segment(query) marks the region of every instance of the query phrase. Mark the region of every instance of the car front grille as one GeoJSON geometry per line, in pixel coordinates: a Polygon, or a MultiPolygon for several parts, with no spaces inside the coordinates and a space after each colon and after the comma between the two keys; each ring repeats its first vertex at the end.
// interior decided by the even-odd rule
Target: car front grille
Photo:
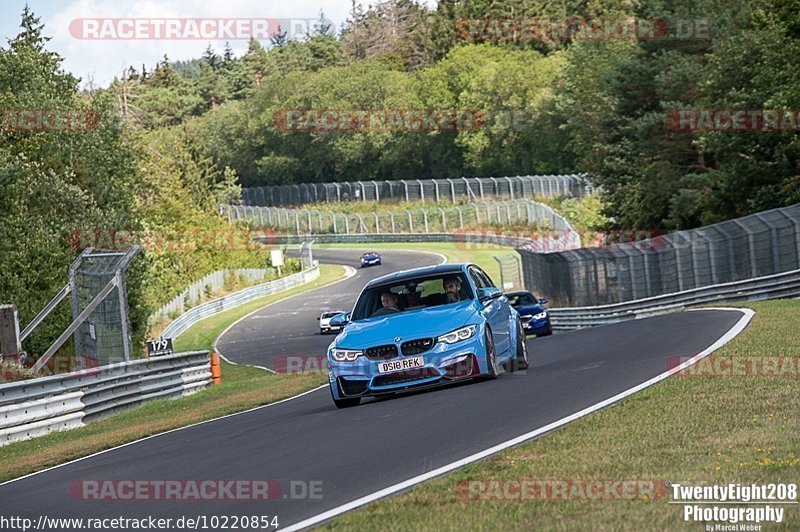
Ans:
{"type": "Polygon", "coordinates": [[[425,338],[404,342],[401,346],[401,351],[404,356],[411,356],[426,352],[434,346],[435,342],[435,338],[425,338]]]}
{"type": "Polygon", "coordinates": [[[397,346],[393,344],[388,344],[369,348],[364,351],[368,359],[373,360],[389,360],[397,357],[398,353],[397,346]]]}
{"type": "Polygon", "coordinates": [[[434,368],[419,368],[375,377],[372,385],[376,387],[392,385],[404,383],[432,377],[439,377],[440,375],[434,368]]]}

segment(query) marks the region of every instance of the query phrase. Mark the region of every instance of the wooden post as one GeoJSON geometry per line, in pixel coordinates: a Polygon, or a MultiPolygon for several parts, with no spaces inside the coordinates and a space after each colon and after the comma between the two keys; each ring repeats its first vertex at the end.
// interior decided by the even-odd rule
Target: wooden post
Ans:
{"type": "Polygon", "coordinates": [[[22,350],[21,346],[18,310],[15,304],[5,304],[0,306],[0,350],[3,354],[3,359],[13,359],[19,356],[22,350]]]}

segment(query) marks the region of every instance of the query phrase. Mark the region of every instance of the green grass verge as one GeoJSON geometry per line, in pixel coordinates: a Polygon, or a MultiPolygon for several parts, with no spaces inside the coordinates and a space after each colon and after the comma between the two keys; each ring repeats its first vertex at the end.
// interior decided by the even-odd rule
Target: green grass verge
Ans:
{"type": "Polygon", "coordinates": [[[314,248],[341,248],[359,250],[398,250],[425,251],[437,253],[444,255],[448,262],[456,263],[461,262],[468,262],[476,264],[486,271],[495,283],[500,284],[500,271],[498,262],[493,258],[496,256],[519,255],[513,248],[501,247],[493,244],[490,249],[469,249],[465,244],[443,243],[377,243],[371,244],[355,243],[351,244],[315,244],[314,248]]]}
{"type": "MultiPolygon", "coordinates": [[[[274,402],[303,392],[325,383],[327,377],[319,373],[309,374],[273,374],[253,367],[232,365],[222,361],[222,383],[189,396],[173,400],[158,400],[149,402],[132,410],[77,429],[53,433],[26,441],[16,442],[3,447],[0,453],[0,481],[4,481],[158,433],[274,402]]],[[[177,338],[175,342],[175,352],[210,348],[215,338],[229,325],[241,317],[268,304],[292,295],[322,286],[343,277],[344,270],[341,266],[321,265],[320,277],[311,283],[253,301],[202,321],[177,338]]]]}
{"type": "MultiPolygon", "coordinates": [[[[471,480],[610,480],[633,479],[717,484],[740,483],[796,482],[800,476],[800,450],[798,446],[800,398],[797,374],[784,377],[754,377],[724,378],[709,376],[673,377],[604,410],[574,422],[542,438],[498,454],[406,492],[336,519],[327,525],[327,529],[372,530],[665,530],[686,528],[681,505],[668,504],[669,498],[645,501],[611,501],[607,502],[512,500],[463,500],[455,491],[460,482],[471,480]]],[[[762,357],[779,355],[800,357],[800,300],[780,300],[745,304],[757,312],[749,328],[711,357],[735,356],[762,357]]],[[[783,524],[768,529],[797,529],[800,516],[796,507],[787,506],[783,524]]],[[[693,523],[698,531],[703,525],[693,523]]]]}

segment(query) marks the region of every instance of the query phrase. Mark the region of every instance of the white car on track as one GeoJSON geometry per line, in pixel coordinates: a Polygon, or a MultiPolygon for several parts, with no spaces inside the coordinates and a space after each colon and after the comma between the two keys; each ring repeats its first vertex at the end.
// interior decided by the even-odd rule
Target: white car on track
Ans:
{"type": "Polygon", "coordinates": [[[340,331],[344,327],[340,325],[338,326],[331,326],[330,322],[332,317],[348,312],[343,310],[333,310],[329,311],[324,311],[318,319],[319,323],[320,330],[320,334],[326,334],[330,332],[336,332],[340,331]]]}

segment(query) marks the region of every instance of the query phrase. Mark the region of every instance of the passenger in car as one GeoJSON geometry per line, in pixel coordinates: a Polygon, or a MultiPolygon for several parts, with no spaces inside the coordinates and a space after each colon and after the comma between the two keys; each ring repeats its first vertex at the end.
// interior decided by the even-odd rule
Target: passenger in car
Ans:
{"type": "Polygon", "coordinates": [[[461,300],[461,287],[462,287],[460,278],[456,276],[448,277],[443,280],[443,285],[445,293],[446,303],[452,303],[457,302],[461,300]]]}

